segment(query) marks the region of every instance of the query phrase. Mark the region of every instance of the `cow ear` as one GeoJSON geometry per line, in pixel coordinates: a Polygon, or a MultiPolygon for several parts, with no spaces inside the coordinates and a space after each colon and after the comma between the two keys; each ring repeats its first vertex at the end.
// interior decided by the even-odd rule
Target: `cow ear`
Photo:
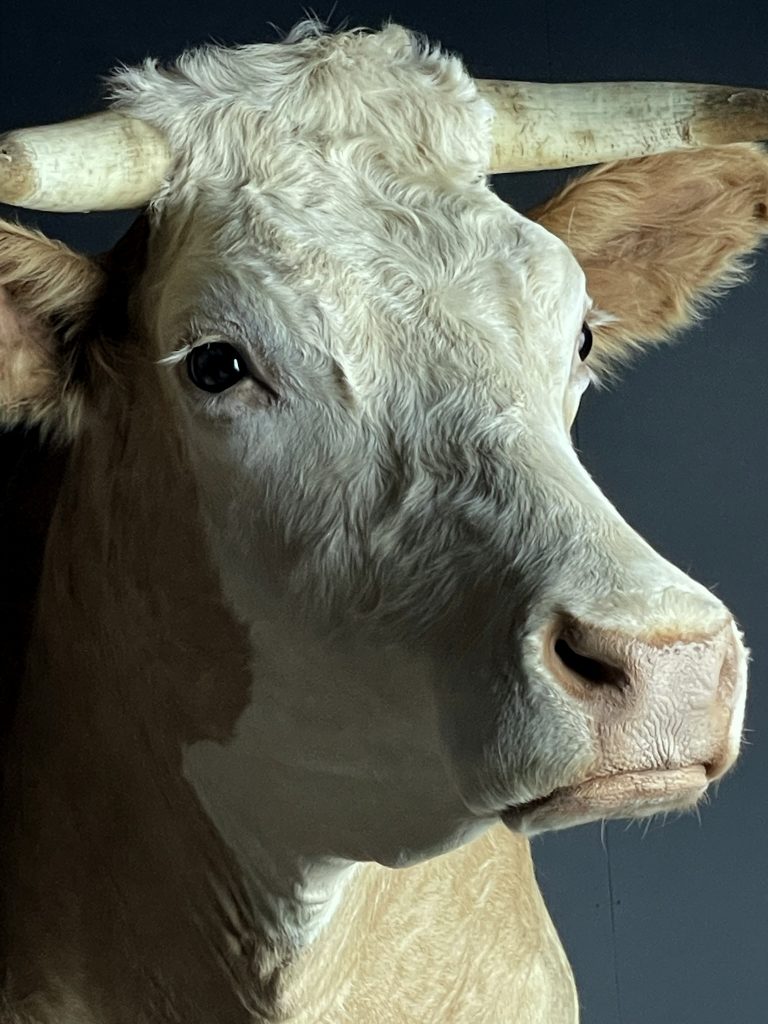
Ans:
{"type": "Polygon", "coordinates": [[[707,303],[746,275],[747,257],[768,232],[768,157],[758,146],[738,144],[695,151],[682,151],[603,165],[570,183],[558,196],[528,214],[567,243],[586,273],[588,290],[595,303],[594,348],[596,366],[606,367],[626,360],[644,344],[663,341],[702,315],[707,303]]]}
{"type": "Polygon", "coordinates": [[[0,424],[30,423],[63,437],[71,437],[76,432],[83,404],[83,362],[81,349],[85,329],[104,287],[104,272],[96,262],[72,251],[61,243],[18,225],[0,221],[0,424]]]}

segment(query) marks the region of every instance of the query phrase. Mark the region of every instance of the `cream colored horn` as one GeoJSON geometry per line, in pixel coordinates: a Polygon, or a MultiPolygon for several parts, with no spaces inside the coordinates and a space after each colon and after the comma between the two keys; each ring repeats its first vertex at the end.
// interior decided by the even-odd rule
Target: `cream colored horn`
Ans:
{"type": "Polygon", "coordinates": [[[171,158],[167,143],[160,132],[146,123],[116,112],[106,112],[59,124],[17,130],[0,137],[0,202],[28,208],[53,212],[80,212],[137,208],[143,205],[157,193],[170,166],[171,158]]]}
{"type": "Polygon", "coordinates": [[[495,109],[491,173],[560,168],[598,163],[679,149],[768,139],[768,90],[710,85],[629,82],[573,84],[569,85],[477,80],[478,91],[495,109]]]}
{"type": "MultiPolygon", "coordinates": [[[[478,91],[495,109],[491,173],[577,166],[685,148],[768,139],[768,90],[674,83],[592,83],[567,85],[478,80],[478,91]]],[[[116,112],[107,112],[60,124],[19,130],[0,137],[0,202],[54,212],[126,209],[142,206],[158,192],[172,160],[163,134],[146,123],[116,112]]]]}

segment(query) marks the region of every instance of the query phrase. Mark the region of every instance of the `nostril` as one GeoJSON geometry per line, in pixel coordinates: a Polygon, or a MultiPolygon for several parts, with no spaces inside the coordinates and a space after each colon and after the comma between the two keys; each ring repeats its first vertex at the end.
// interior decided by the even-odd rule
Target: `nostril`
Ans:
{"type": "Polygon", "coordinates": [[[592,685],[599,686],[612,686],[624,690],[628,684],[628,679],[625,673],[621,668],[579,653],[561,636],[556,640],[554,645],[555,653],[568,670],[592,685]]]}

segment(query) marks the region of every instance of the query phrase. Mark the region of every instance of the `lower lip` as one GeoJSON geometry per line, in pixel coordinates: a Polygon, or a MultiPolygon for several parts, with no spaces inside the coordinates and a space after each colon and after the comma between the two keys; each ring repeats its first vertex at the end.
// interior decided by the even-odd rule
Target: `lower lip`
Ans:
{"type": "Polygon", "coordinates": [[[684,810],[693,807],[705,792],[708,782],[706,770],[701,764],[683,768],[630,772],[592,779],[574,786],[558,789],[548,796],[524,805],[509,808],[501,813],[501,819],[512,831],[530,835],[540,832],[568,827],[606,818],[637,818],[675,810],[684,810]]]}

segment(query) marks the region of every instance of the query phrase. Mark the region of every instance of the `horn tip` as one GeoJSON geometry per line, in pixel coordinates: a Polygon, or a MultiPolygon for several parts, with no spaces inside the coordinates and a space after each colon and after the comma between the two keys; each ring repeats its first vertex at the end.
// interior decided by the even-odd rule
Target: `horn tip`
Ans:
{"type": "Polygon", "coordinates": [[[6,203],[10,205],[23,205],[25,200],[34,192],[35,180],[34,170],[26,150],[15,138],[13,132],[0,136],[0,202],[6,203]]]}

